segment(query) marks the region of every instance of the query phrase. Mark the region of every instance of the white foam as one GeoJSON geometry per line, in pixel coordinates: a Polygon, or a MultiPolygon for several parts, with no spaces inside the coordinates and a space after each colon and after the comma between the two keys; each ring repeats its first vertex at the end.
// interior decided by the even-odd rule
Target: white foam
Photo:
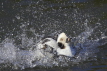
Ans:
{"type": "Polygon", "coordinates": [[[1,46],[3,47],[0,47],[0,60],[2,60],[2,62],[13,62],[16,58],[16,50],[15,46],[11,43],[5,43],[1,46]]]}

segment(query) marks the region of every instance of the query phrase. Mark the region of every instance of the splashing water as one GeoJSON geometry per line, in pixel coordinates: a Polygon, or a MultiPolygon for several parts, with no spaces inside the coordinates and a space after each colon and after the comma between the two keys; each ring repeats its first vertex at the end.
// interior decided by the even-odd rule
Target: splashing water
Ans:
{"type": "MultiPolygon", "coordinates": [[[[81,62],[93,60],[96,60],[97,55],[95,54],[99,51],[97,47],[100,46],[101,46],[102,43],[99,41],[103,41],[99,39],[95,40],[90,40],[88,39],[96,28],[96,27],[92,29],[93,28],[88,27],[87,23],[84,23],[85,31],[81,33],[81,34],[76,37],[75,36],[72,40],[72,42],[74,42],[76,48],[77,48],[81,47],[82,49],[81,50],[76,57],[77,58],[73,58],[65,57],[61,56],[57,58],[53,58],[52,54],[46,53],[46,57],[45,55],[44,57],[40,50],[36,49],[38,42],[39,41],[40,41],[43,36],[44,35],[38,35],[34,33],[36,37],[40,36],[38,37],[40,38],[36,39],[27,38],[25,33],[24,33],[20,36],[21,42],[21,44],[20,45],[16,45],[15,40],[9,39],[8,38],[3,41],[0,45],[0,64],[7,64],[7,63],[11,65],[12,63],[12,67],[15,69],[21,68],[21,69],[37,67],[39,66],[46,67],[63,66],[68,66],[72,64],[73,65],[77,64],[81,62]],[[33,41],[37,40],[36,41],[36,42],[33,41]]],[[[105,38],[107,39],[104,35],[102,35],[103,39],[105,38]]]]}
{"type": "MultiPolygon", "coordinates": [[[[73,0],[73,3],[71,0],[65,1],[56,1],[58,0],[52,1],[47,0],[33,1],[35,0],[27,1],[20,0],[15,1],[1,0],[1,8],[2,12],[0,13],[1,17],[0,22],[0,70],[4,69],[3,68],[3,67],[7,69],[9,67],[13,69],[22,69],[38,67],[48,68],[49,67],[67,67],[81,64],[82,63],[89,61],[96,61],[99,59],[96,57],[99,57],[97,53],[101,52],[99,47],[101,47],[107,45],[107,29],[106,24],[107,20],[106,16],[107,8],[105,1],[104,4],[99,1],[94,0],[97,5],[94,5],[94,3],[88,3],[93,0],[73,0]],[[69,33],[68,37],[69,36],[73,36],[71,42],[73,47],[77,48],[78,52],[75,58],[71,58],[62,56],[57,57],[53,57],[53,54],[48,53],[44,53],[43,51],[36,49],[37,45],[42,38],[46,36],[52,36],[52,37],[57,35],[62,32],[69,33]],[[48,55],[46,56],[44,58],[44,55],[48,55]],[[81,3],[83,4],[79,4],[79,2],[81,3]],[[81,2],[83,1],[84,3],[81,2]],[[96,27],[91,27],[94,26],[96,27]]],[[[105,57],[106,60],[107,58],[107,54],[104,53],[105,57]]],[[[102,55],[101,58],[103,57],[104,60],[104,57],[102,55]]],[[[103,62],[106,63],[106,62],[107,61],[103,62]]]]}

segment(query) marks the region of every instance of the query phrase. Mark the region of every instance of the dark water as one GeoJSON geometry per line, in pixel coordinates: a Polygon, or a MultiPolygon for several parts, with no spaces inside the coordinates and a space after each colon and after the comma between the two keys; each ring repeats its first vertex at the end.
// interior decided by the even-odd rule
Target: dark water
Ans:
{"type": "MultiPolygon", "coordinates": [[[[105,0],[56,0],[0,0],[0,50],[0,71],[19,71],[20,69],[23,71],[60,71],[58,70],[65,71],[107,71],[107,1],[105,0]],[[42,37],[47,36],[54,36],[60,33],[64,32],[69,36],[74,38],[78,38],[76,40],[72,40],[75,42],[74,45],[82,44],[85,50],[80,53],[80,59],[73,60],[73,62],[64,66],[64,64],[63,63],[61,67],[59,62],[58,64],[60,65],[56,66],[52,66],[54,65],[48,63],[45,65],[46,64],[38,65],[33,67],[32,65],[28,64],[29,65],[23,63],[23,61],[27,62],[25,58],[24,60],[20,59],[18,60],[13,58],[20,58],[21,53],[25,53],[26,54],[30,52],[21,52],[21,49],[17,54],[18,48],[28,50],[39,41],[42,37]],[[24,64],[20,64],[20,63],[22,63],[24,64]],[[18,56],[15,55],[20,55],[18,56]]],[[[28,62],[33,59],[28,58],[28,62]]],[[[27,56],[30,57],[29,53],[27,56]]]]}

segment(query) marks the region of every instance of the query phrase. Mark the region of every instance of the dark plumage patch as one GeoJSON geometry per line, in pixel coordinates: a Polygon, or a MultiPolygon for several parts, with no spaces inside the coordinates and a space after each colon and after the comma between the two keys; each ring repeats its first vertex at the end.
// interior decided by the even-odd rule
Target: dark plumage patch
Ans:
{"type": "Polygon", "coordinates": [[[50,54],[53,50],[53,48],[45,44],[44,47],[45,45],[45,49],[43,49],[47,52],[50,52],[50,54]]]}
{"type": "Polygon", "coordinates": [[[45,44],[43,49],[46,53],[47,52],[51,53],[56,54],[56,50],[53,50],[55,49],[45,44]]]}
{"type": "Polygon", "coordinates": [[[63,44],[59,42],[58,41],[58,46],[62,49],[66,48],[65,47],[64,44],[63,44]]]}
{"type": "Polygon", "coordinates": [[[51,36],[46,36],[42,37],[42,41],[43,40],[47,38],[51,38],[55,40],[57,40],[58,36],[57,34],[57,36],[55,35],[51,36]]]}
{"type": "Polygon", "coordinates": [[[51,41],[48,39],[44,39],[42,42],[43,45],[45,42],[51,41]]]}

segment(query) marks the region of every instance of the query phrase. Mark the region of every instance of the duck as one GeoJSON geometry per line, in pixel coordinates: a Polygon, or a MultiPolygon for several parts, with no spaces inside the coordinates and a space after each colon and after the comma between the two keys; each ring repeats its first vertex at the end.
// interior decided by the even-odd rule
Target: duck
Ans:
{"type": "Polygon", "coordinates": [[[39,50],[44,50],[42,51],[52,53],[58,56],[65,56],[70,57],[74,57],[74,51],[70,46],[70,44],[71,38],[68,38],[66,34],[63,32],[59,34],[57,38],[57,40],[56,40],[52,38],[47,38],[43,39],[39,42],[37,47],[38,47],[39,50]]]}

